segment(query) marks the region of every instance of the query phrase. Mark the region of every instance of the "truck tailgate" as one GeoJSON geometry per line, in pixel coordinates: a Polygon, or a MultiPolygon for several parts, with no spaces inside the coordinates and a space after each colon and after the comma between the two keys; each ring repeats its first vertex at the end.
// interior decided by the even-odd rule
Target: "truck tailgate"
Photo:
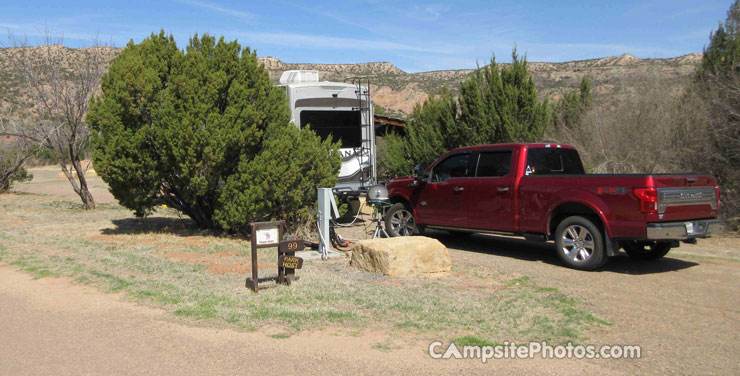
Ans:
{"type": "Polygon", "coordinates": [[[716,216],[718,207],[717,192],[714,181],[711,177],[704,175],[680,175],[678,176],[657,176],[653,177],[658,196],[657,208],[659,221],[673,221],[703,218],[710,218],[716,216]]]}

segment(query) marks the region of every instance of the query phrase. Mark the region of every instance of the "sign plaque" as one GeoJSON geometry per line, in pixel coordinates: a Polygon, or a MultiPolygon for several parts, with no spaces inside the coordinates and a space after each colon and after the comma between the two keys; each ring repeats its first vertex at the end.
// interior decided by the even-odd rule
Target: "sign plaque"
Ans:
{"type": "Polygon", "coordinates": [[[280,232],[278,226],[269,228],[265,228],[256,230],[256,241],[257,245],[273,245],[280,241],[279,232],[280,232]]]}
{"type": "Polygon", "coordinates": [[[278,246],[283,235],[284,229],[285,221],[274,221],[270,222],[255,222],[250,224],[251,228],[251,254],[252,276],[247,278],[245,284],[249,288],[258,293],[259,287],[258,262],[257,252],[259,248],[275,247],[278,246]]]}

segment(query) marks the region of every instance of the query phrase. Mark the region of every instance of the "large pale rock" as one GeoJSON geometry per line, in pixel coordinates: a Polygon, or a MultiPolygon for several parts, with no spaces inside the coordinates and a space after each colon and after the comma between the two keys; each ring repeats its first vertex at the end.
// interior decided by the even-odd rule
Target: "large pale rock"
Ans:
{"type": "Polygon", "coordinates": [[[437,240],[420,236],[406,237],[382,238],[357,241],[352,249],[351,264],[358,268],[391,276],[408,276],[415,275],[442,276],[450,273],[452,262],[451,257],[447,248],[437,240]]]}

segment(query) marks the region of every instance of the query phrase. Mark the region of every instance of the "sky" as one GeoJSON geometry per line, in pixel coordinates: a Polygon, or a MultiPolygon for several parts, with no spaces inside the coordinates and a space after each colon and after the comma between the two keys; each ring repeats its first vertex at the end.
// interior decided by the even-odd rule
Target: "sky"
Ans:
{"type": "MultiPolygon", "coordinates": [[[[530,61],[559,62],[613,56],[629,53],[639,58],[665,58],[700,52],[708,42],[710,33],[724,20],[732,0],[610,0],[488,0],[429,1],[353,0],[315,2],[286,0],[249,1],[223,0],[36,1],[1,0],[0,5],[0,32],[28,39],[29,44],[40,44],[45,30],[63,39],[65,45],[72,47],[90,46],[96,38],[105,44],[120,47],[132,40],[136,43],[163,29],[174,36],[181,49],[195,33],[222,36],[227,40],[237,39],[243,46],[248,46],[261,57],[272,56],[288,63],[312,63],[335,64],[387,61],[408,72],[474,68],[487,63],[494,54],[498,62],[509,62],[514,47],[530,61]]],[[[9,46],[8,36],[0,36],[0,45],[9,46]]]]}

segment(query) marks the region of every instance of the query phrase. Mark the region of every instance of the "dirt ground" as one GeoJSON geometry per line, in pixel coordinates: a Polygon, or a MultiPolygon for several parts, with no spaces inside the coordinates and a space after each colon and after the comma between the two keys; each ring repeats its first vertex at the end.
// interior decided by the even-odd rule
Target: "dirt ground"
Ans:
{"type": "Polygon", "coordinates": [[[740,354],[740,238],[722,238],[699,240],[698,246],[684,245],[657,261],[636,261],[625,255],[611,259],[604,269],[594,272],[581,272],[562,267],[551,244],[530,243],[518,239],[476,235],[466,239],[457,239],[441,234],[436,236],[452,249],[453,262],[506,273],[514,271],[530,277],[536,283],[557,288],[568,296],[575,296],[587,303],[586,308],[613,324],[590,335],[592,344],[636,344],[642,346],[643,356],[641,360],[622,360],[594,361],[615,371],[631,374],[740,374],[740,366],[737,361],[740,354]]]}
{"type": "MultiPolygon", "coordinates": [[[[74,192],[70,183],[63,174],[58,166],[47,166],[29,169],[29,172],[34,175],[32,183],[22,183],[13,185],[13,190],[18,192],[33,193],[48,195],[52,195],[58,198],[80,200],[78,195],[74,192]]],[[[113,203],[117,202],[109,191],[105,182],[91,170],[85,176],[92,194],[96,203],[113,203]]]]}
{"type": "MultiPolygon", "coordinates": [[[[36,279],[0,263],[0,337],[5,345],[0,352],[0,375],[42,374],[245,374],[258,373],[311,374],[494,374],[740,374],[740,245],[740,238],[729,237],[700,240],[698,245],[683,245],[656,262],[639,261],[622,256],[611,259],[604,269],[594,272],[575,271],[561,266],[551,244],[533,243],[518,239],[477,235],[458,239],[443,232],[430,233],[450,248],[455,268],[478,269],[487,273],[529,277],[534,284],[556,288],[564,294],[581,300],[588,310],[612,324],[587,331],[588,345],[640,345],[643,352],[640,360],[492,360],[483,365],[479,360],[433,360],[426,354],[430,340],[418,340],[399,349],[380,349],[373,345],[386,339],[389,334],[368,329],[357,335],[346,335],[330,328],[319,331],[303,331],[288,338],[274,338],[275,328],[261,328],[254,332],[195,326],[161,310],[132,303],[122,294],[106,294],[63,278],[36,279]]],[[[18,191],[74,197],[57,171],[33,169],[41,184],[18,184],[18,191]]],[[[98,178],[92,178],[96,198],[98,202],[113,201],[98,178]]],[[[192,262],[214,262],[232,256],[225,252],[192,262]]],[[[361,222],[357,230],[346,229],[347,236],[364,237],[361,222]]],[[[164,257],[184,258],[176,249],[162,250],[164,257]]]]}

